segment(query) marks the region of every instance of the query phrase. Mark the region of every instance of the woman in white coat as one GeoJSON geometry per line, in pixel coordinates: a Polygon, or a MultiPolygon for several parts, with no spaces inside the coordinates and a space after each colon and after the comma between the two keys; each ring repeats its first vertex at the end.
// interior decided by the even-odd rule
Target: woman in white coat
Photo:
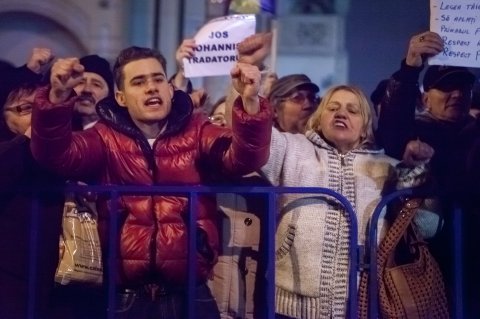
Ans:
{"type": "MultiPolygon", "coordinates": [[[[371,109],[364,94],[355,87],[343,85],[334,87],[325,93],[319,107],[308,121],[306,134],[283,133],[273,130],[269,161],[262,169],[262,173],[274,186],[315,187],[326,187],[344,195],[351,203],[357,215],[358,229],[358,243],[363,244],[366,239],[366,228],[373,211],[392,180],[403,187],[416,186],[425,180],[425,164],[433,154],[433,150],[427,145],[419,141],[413,141],[407,146],[405,157],[411,163],[422,164],[414,168],[405,166],[374,147],[371,109]]],[[[349,257],[348,252],[349,226],[348,216],[342,207],[333,199],[319,194],[289,194],[281,197],[276,236],[276,281],[275,298],[277,318],[298,318],[307,319],[330,318],[345,318],[348,298],[349,257]]],[[[423,233],[436,228],[438,224],[438,215],[430,219],[415,219],[423,233]]],[[[378,224],[379,236],[385,233],[388,224],[383,215],[378,224]]]]}

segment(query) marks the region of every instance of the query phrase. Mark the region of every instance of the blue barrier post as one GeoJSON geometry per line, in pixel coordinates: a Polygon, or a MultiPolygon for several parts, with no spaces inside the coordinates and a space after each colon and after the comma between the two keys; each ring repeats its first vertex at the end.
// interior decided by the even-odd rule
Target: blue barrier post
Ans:
{"type": "Polygon", "coordinates": [[[117,265],[116,261],[117,259],[117,250],[118,226],[118,207],[119,193],[115,189],[109,190],[111,203],[110,210],[109,218],[109,239],[108,243],[109,253],[107,261],[103,261],[104,265],[108,262],[108,276],[107,280],[108,296],[108,310],[107,315],[108,319],[115,319],[116,299],[116,287],[117,265]]]}
{"type": "Polygon", "coordinates": [[[268,196],[268,209],[269,207],[267,218],[267,245],[268,249],[267,254],[267,272],[266,276],[268,285],[266,290],[267,294],[267,307],[272,304],[272,310],[267,311],[268,319],[275,319],[275,241],[276,223],[277,201],[276,202],[277,197],[275,193],[269,191],[268,196]]]}
{"type": "Polygon", "coordinates": [[[455,297],[454,302],[454,318],[459,319],[464,319],[463,306],[463,258],[462,235],[462,213],[459,207],[455,206],[453,213],[453,234],[454,238],[453,242],[454,256],[454,293],[455,297]]]}
{"type": "Polygon", "coordinates": [[[188,230],[189,228],[188,237],[188,292],[187,291],[188,303],[187,318],[194,318],[194,301],[196,297],[194,288],[196,284],[196,261],[197,263],[196,254],[196,243],[197,231],[196,222],[197,218],[198,196],[197,192],[189,192],[189,207],[188,230]]]}
{"type": "MultiPolygon", "coordinates": [[[[37,284],[36,268],[38,267],[37,262],[38,264],[38,227],[40,215],[38,193],[37,193],[32,203],[31,214],[31,222],[29,243],[30,253],[29,257],[28,274],[28,301],[27,318],[36,318],[36,314],[34,312],[35,307],[36,309],[37,297],[35,291],[37,284]]],[[[8,256],[2,256],[2,258],[8,258],[8,256]]]]}

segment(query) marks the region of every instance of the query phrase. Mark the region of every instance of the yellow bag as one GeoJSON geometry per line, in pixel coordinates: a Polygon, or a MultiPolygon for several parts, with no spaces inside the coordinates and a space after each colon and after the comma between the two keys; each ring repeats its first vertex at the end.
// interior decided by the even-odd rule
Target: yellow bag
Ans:
{"type": "Polygon", "coordinates": [[[81,283],[85,284],[98,285],[102,284],[103,278],[103,269],[100,243],[97,226],[97,215],[94,203],[88,203],[84,197],[71,195],[66,198],[64,207],[62,227],[63,231],[60,237],[60,258],[55,277],[55,281],[60,284],[65,285],[72,283],[81,283]]]}

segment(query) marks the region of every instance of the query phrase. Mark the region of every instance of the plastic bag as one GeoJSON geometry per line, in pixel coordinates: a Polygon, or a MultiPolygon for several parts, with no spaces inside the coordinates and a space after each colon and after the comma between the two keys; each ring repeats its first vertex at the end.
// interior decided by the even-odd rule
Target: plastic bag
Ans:
{"type": "Polygon", "coordinates": [[[79,196],[68,196],[64,206],[62,227],[63,229],[60,239],[60,255],[59,264],[56,271],[55,282],[65,285],[72,283],[81,283],[85,284],[98,285],[102,284],[103,278],[103,270],[102,257],[97,225],[97,216],[94,204],[88,202],[83,198],[79,196]]]}

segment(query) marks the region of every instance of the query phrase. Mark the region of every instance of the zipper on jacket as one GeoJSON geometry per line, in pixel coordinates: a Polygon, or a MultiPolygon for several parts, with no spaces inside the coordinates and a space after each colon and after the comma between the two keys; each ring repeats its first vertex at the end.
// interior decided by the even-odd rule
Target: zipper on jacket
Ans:
{"type": "MultiPolygon", "coordinates": [[[[149,266],[151,275],[155,278],[156,270],[156,240],[158,232],[158,227],[157,220],[155,212],[154,195],[151,195],[152,204],[151,207],[151,213],[153,224],[154,229],[150,239],[149,246],[149,266]]],[[[152,179],[153,183],[151,184],[155,185],[157,170],[156,163],[155,165],[154,151],[153,147],[154,147],[157,141],[155,141],[151,148],[149,144],[149,150],[144,150],[144,154],[148,163],[150,173],[152,174],[152,179]]]]}
{"type": "Polygon", "coordinates": [[[338,154],[340,159],[341,168],[340,185],[340,193],[343,194],[344,188],[343,190],[344,182],[344,169],[346,165],[345,156],[345,154],[338,154]]]}

